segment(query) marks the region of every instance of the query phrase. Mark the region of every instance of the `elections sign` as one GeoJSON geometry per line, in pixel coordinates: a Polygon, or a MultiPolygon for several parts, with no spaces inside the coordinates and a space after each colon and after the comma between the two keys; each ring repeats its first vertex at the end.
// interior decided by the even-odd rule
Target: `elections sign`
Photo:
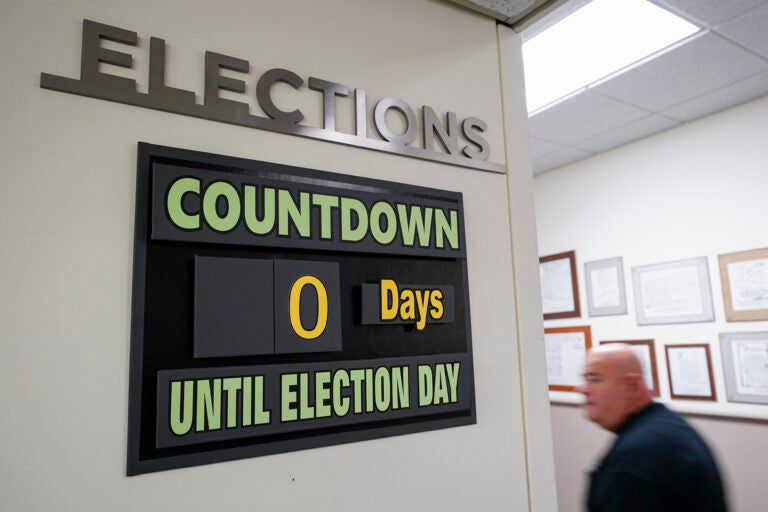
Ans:
{"type": "Polygon", "coordinates": [[[462,194],[452,192],[140,143],[138,153],[127,471],[129,475],[475,423],[474,391],[462,194]]]}

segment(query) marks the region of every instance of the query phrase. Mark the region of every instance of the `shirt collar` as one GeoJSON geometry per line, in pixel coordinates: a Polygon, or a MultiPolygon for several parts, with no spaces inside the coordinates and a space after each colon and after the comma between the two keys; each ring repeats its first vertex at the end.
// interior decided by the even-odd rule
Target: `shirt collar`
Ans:
{"type": "Polygon", "coordinates": [[[638,423],[641,419],[647,416],[652,412],[664,407],[661,403],[651,402],[649,405],[629,416],[616,432],[616,434],[620,435],[627,430],[631,428],[634,424],[638,423]]]}

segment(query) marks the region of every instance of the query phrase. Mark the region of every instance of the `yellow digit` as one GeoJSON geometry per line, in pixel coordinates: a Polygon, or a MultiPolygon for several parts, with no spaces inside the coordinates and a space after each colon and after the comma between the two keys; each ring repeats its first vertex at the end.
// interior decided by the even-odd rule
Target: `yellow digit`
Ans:
{"type": "Polygon", "coordinates": [[[328,310],[328,301],[326,289],[321,281],[314,276],[304,275],[295,281],[291,289],[289,299],[289,313],[291,325],[296,334],[304,339],[310,340],[318,338],[324,331],[327,324],[328,310]],[[314,328],[310,330],[306,330],[301,323],[300,310],[300,300],[302,291],[305,285],[311,285],[316,289],[318,305],[317,320],[314,328]]]}

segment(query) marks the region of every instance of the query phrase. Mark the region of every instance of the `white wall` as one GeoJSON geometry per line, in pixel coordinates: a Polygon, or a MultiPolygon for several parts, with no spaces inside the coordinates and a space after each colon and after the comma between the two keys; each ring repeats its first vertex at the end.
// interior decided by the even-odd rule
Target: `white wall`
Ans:
{"type": "MultiPolygon", "coordinates": [[[[539,407],[527,410],[524,405],[543,388],[543,376],[535,372],[525,377],[528,394],[523,395],[520,368],[544,357],[536,344],[518,353],[517,320],[517,302],[537,302],[533,291],[515,291],[512,260],[535,261],[532,206],[514,221],[521,229],[514,250],[510,241],[510,203],[533,194],[526,154],[511,151],[507,163],[520,187],[507,187],[509,177],[224,124],[40,89],[40,72],[78,78],[82,18],[139,32],[135,71],[123,71],[146,90],[148,37],[163,37],[168,45],[168,85],[195,90],[201,103],[205,49],[250,60],[252,72],[246,95],[252,98],[257,74],[275,66],[365,89],[372,99],[395,95],[416,107],[423,105],[485,120],[492,162],[505,162],[505,145],[524,147],[526,132],[519,58],[508,73],[503,117],[496,23],[446,2],[373,1],[273,2],[218,1],[31,1],[5,3],[0,21],[0,177],[0,232],[4,241],[0,256],[0,402],[4,410],[0,428],[0,509],[6,511],[92,510],[457,510],[555,510],[554,499],[540,492],[553,478],[548,412],[539,407]],[[470,426],[125,478],[133,224],[137,141],[171,146],[460,191],[464,192],[478,424],[470,426]],[[525,429],[537,432],[529,445],[540,471],[528,478],[525,429]]],[[[287,89],[283,97],[303,110],[310,125],[321,125],[322,104],[306,93],[294,95],[287,89]]],[[[520,37],[506,34],[505,47],[519,55],[520,37]]],[[[340,127],[351,126],[352,108],[341,106],[340,127]]]]}
{"type": "MultiPolygon", "coordinates": [[[[767,444],[755,442],[755,430],[768,435],[768,407],[728,403],[726,399],[718,338],[720,332],[768,331],[768,322],[725,322],[717,254],[768,247],[768,203],[765,196],[768,186],[766,134],[768,130],[768,97],[763,98],[542,175],[535,177],[536,212],[541,256],[576,249],[582,318],[545,322],[545,326],[591,325],[593,345],[602,340],[655,338],[661,399],[682,412],[723,416],[718,420],[693,419],[710,441],[722,459],[736,511],[760,510],[768,500],[768,490],[752,484],[751,474],[766,474],[767,444]],[[637,326],[630,267],[701,256],[708,258],[716,322],[671,325],[637,326]],[[718,403],[669,402],[669,387],[663,345],[675,343],[710,343],[718,403]],[[622,255],[627,289],[628,315],[588,318],[583,262],[622,255]],[[758,422],[738,420],[739,416],[760,418],[758,422]]],[[[577,510],[585,472],[599,456],[609,437],[582,420],[573,406],[554,405],[552,410],[561,512],[577,510]]],[[[553,394],[553,398],[574,402],[565,393],[553,394]]]]}

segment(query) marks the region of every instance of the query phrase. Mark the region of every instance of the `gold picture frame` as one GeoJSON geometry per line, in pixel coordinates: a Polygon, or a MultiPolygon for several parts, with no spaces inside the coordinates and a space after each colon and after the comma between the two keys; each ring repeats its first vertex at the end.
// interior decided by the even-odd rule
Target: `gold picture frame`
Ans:
{"type": "Polygon", "coordinates": [[[547,364],[547,374],[549,391],[578,391],[578,387],[583,383],[583,370],[587,352],[592,346],[590,326],[574,326],[569,327],[545,328],[545,345],[547,364]]]}
{"type": "Polygon", "coordinates": [[[718,255],[726,318],[727,322],[768,320],[768,247],[754,250],[736,252],[718,255]]]}

